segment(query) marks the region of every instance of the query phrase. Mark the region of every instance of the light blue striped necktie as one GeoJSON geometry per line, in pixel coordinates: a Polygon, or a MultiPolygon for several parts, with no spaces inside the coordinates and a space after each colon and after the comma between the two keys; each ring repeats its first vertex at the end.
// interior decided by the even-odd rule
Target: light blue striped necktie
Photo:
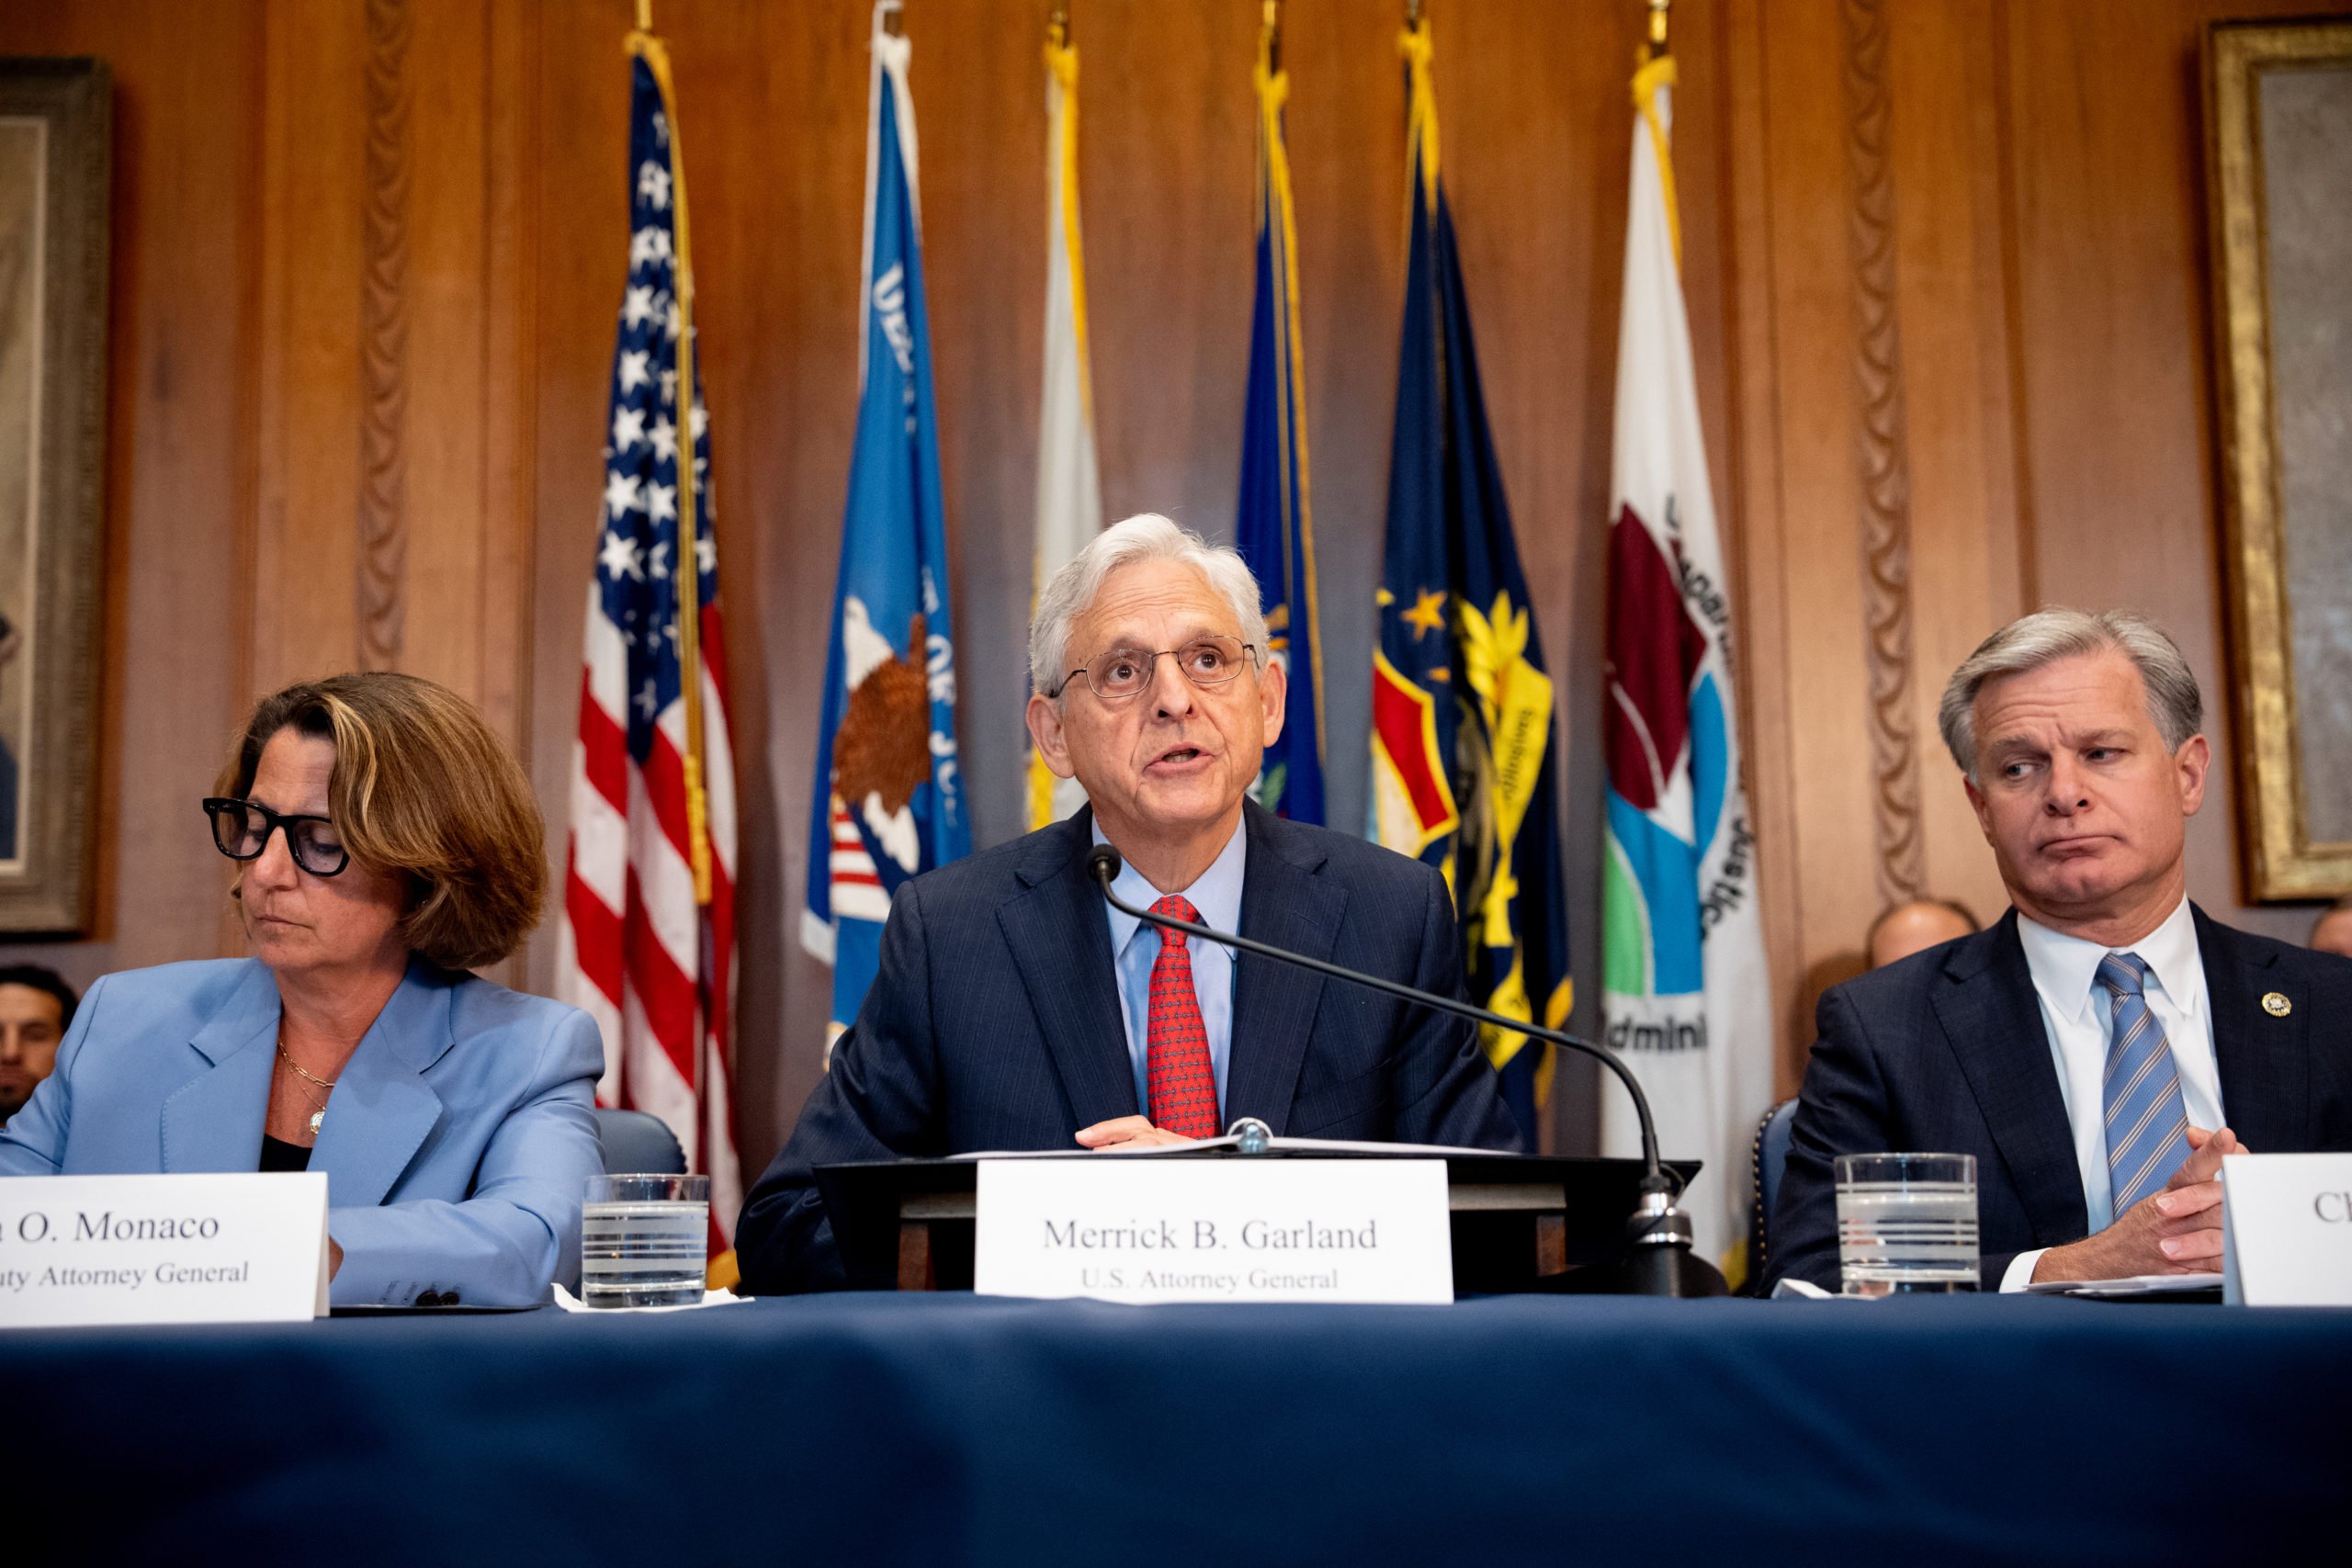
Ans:
{"type": "Polygon", "coordinates": [[[2103,1096],[2108,1167],[2111,1183],[2113,1216],[2120,1218],[2134,1202],[2161,1189],[2188,1156],[2185,1107],[2173,1055],[2164,1032],[2147,1004],[2143,989],[2149,965],[2135,953],[2108,953],[2098,965],[2096,981],[2109,992],[2111,1003],[2110,1043],[2106,1059],[2103,1096]]]}

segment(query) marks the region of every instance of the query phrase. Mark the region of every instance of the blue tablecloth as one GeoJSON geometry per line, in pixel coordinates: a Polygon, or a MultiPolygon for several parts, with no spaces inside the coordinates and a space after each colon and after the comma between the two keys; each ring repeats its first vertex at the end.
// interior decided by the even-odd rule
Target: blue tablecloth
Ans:
{"type": "Polygon", "coordinates": [[[1860,1303],[1494,1298],[1434,1308],[1101,1305],[871,1294],[769,1302],[672,1315],[347,1319],[284,1326],[0,1334],[0,1380],[12,1428],[0,1542],[40,1528],[71,1561],[514,1562],[832,1562],[1693,1561],[2177,1562],[2345,1554],[2352,1484],[2352,1313],[1964,1297],[1860,1303]]]}

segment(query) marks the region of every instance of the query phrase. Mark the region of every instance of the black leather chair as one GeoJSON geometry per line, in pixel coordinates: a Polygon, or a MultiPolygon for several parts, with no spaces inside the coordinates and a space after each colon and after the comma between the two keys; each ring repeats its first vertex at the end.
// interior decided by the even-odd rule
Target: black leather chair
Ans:
{"type": "Polygon", "coordinates": [[[687,1173],[684,1153],[670,1127],[659,1118],[644,1111],[599,1108],[594,1112],[603,1150],[604,1168],[606,1174],[650,1174],[678,1175],[687,1173]]]}
{"type": "Polygon", "coordinates": [[[1793,1097],[1773,1107],[1758,1122],[1752,1146],[1752,1204],[1749,1240],[1748,1292],[1760,1294],[1770,1247],[1773,1212],[1791,1145],[1792,1122],[1798,1102],[1793,1097]]]}

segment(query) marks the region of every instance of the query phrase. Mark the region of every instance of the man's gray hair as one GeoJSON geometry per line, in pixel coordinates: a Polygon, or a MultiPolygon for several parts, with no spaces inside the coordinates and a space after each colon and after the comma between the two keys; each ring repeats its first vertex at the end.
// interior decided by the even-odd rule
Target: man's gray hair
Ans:
{"type": "Polygon", "coordinates": [[[1253,660],[1261,670],[1267,655],[1268,631],[1257,581],[1239,554],[1229,547],[1213,546],[1197,534],[1159,514],[1145,513],[1127,518],[1107,528],[1053,575],[1038,597],[1030,629],[1028,653],[1033,691],[1057,695],[1069,671],[1069,639],[1074,622],[1090,608],[1107,577],[1121,567],[1150,560],[1177,560],[1196,569],[1233,610],[1243,641],[1254,649],[1253,660]]]}
{"type": "Polygon", "coordinates": [[[1987,637],[1954,671],[1942,693],[1939,715],[1940,733],[1956,763],[1972,783],[1977,782],[1977,742],[1973,705],[1984,686],[1993,680],[2036,670],[2066,658],[2114,649],[2130,659],[2142,676],[2150,715],[2168,748],[2175,751],[2202,727],[2202,703],[2198,681],[2177,646],[2153,620],[2133,611],[2120,610],[2093,613],[2061,607],[2040,610],[2012,622],[1987,637]]]}

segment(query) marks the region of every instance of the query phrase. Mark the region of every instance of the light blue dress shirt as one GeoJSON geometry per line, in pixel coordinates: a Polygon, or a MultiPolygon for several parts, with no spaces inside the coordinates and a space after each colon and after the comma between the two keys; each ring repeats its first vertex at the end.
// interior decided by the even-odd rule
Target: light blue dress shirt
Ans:
{"type": "MultiPolygon", "coordinates": [[[[1106,905],[1110,939],[1117,973],[1119,996],[1139,1108],[1148,1116],[1148,1030],[1150,977],[1160,951],[1161,931],[1106,905]]],[[[1217,1092],[1221,1130],[1230,1051],[1235,977],[1234,953],[1227,947],[1194,939],[1186,943],[1217,1092]]],[[[1228,842],[1206,871],[1181,894],[1198,910],[1200,923],[1223,931],[1238,932],[1244,883],[1248,834],[1238,821],[1228,842]]],[[[1112,890],[1126,903],[1148,909],[1163,895],[1129,863],[1125,864],[1112,890]]],[[[1094,843],[1108,843],[1098,823],[1091,832],[1094,843]]]]}

